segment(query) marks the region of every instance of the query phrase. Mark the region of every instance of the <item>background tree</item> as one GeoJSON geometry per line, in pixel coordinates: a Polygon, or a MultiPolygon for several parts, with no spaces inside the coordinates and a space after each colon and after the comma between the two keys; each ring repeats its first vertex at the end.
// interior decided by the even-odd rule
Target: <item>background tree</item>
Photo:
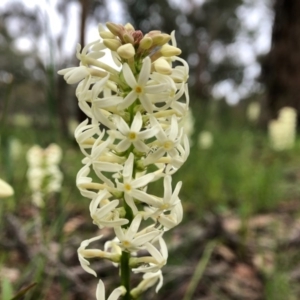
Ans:
{"type": "Polygon", "coordinates": [[[189,63],[191,70],[190,80],[191,92],[199,99],[203,101],[210,99],[212,87],[218,82],[230,78],[237,84],[241,83],[243,76],[243,67],[236,60],[225,55],[224,58],[214,62],[211,57],[212,48],[218,46],[224,49],[233,42],[240,27],[240,21],[236,13],[237,8],[244,3],[240,0],[217,0],[205,1],[202,5],[193,0],[185,2],[185,6],[176,6],[172,1],[162,0],[164,1],[157,0],[153,1],[141,0],[134,1],[126,0],[125,4],[133,24],[144,32],[159,28],[168,33],[175,29],[177,41],[183,51],[182,55],[189,63]]]}
{"type": "Polygon", "coordinates": [[[276,0],[274,6],[275,15],[272,36],[272,44],[270,52],[265,58],[262,63],[263,69],[262,80],[266,88],[266,96],[264,106],[264,111],[263,120],[266,121],[271,118],[276,118],[279,109],[285,106],[294,107],[298,112],[298,117],[300,113],[300,27],[300,20],[299,16],[300,8],[300,2],[296,0],[276,0]]]}

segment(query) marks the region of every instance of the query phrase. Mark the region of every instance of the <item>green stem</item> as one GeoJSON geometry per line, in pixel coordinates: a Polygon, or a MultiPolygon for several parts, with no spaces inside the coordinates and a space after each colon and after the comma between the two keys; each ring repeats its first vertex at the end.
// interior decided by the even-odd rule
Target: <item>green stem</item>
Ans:
{"type": "MultiPolygon", "coordinates": [[[[131,256],[129,252],[122,251],[121,262],[120,261],[121,277],[121,284],[125,287],[127,292],[126,293],[123,297],[123,300],[131,300],[132,298],[130,293],[131,291],[130,281],[131,269],[129,265],[129,261],[131,256]]],[[[124,198],[123,202],[123,206],[125,210],[125,218],[129,221],[128,225],[125,225],[125,227],[131,224],[133,219],[134,219],[134,215],[130,207],[126,202],[124,198]]],[[[134,111],[135,103],[133,103],[129,108],[128,110],[130,115],[130,118],[129,125],[131,125],[133,121],[134,115],[134,111]]],[[[128,149],[127,156],[128,157],[133,150],[133,146],[132,146],[128,149]]],[[[134,179],[136,175],[136,168],[134,165],[132,177],[133,176],[134,179]]]]}
{"type": "Polygon", "coordinates": [[[130,274],[131,270],[129,266],[130,253],[124,251],[122,252],[121,261],[121,284],[125,287],[127,292],[123,297],[124,300],[131,300],[130,289],[130,274]]]}
{"type": "MultiPolygon", "coordinates": [[[[130,253],[123,251],[122,250],[121,263],[120,261],[121,275],[121,284],[125,287],[127,292],[126,293],[123,297],[124,300],[131,300],[131,297],[130,293],[131,289],[130,284],[130,280],[131,270],[129,265],[130,253]]],[[[125,218],[129,220],[130,225],[134,217],[131,209],[124,199],[123,203],[125,211],[125,218]]]]}

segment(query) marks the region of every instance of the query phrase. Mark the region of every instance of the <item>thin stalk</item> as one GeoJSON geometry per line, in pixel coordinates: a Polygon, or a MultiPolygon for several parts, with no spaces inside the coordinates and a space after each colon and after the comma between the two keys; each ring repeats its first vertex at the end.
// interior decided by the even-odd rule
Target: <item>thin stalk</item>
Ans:
{"type": "Polygon", "coordinates": [[[122,252],[121,261],[121,284],[125,287],[127,292],[123,297],[124,300],[131,300],[130,289],[130,276],[131,270],[129,266],[130,253],[124,251],[122,252]]]}
{"type": "MultiPolygon", "coordinates": [[[[130,290],[131,292],[130,280],[131,270],[129,264],[130,257],[130,253],[123,251],[122,250],[121,262],[120,266],[121,270],[121,284],[125,287],[127,292],[126,293],[123,298],[125,300],[131,300],[130,290]]],[[[131,209],[124,199],[123,203],[125,211],[125,218],[128,220],[130,225],[134,217],[131,209]]]]}
{"type": "Polygon", "coordinates": [[[191,300],[194,293],[198,284],[199,283],[206,268],[209,262],[212,253],[217,243],[216,241],[212,241],[205,247],[203,255],[197,265],[194,273],[187,289],[184,297],[183,300],[191,300]]]}

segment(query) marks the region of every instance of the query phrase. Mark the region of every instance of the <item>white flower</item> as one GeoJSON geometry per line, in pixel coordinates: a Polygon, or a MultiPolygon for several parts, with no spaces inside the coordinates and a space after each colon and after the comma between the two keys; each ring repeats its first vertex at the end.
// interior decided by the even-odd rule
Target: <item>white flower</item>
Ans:
{"type": "Polygon", "coordinates": [[[131,252],[139,250],[145,247],[144,245],[148,242],[159,236],[162,233],[154,228],[153,229],[149,231],[145,231],[141,233],[138,233],[139,227],[142,219],[141,215],[136,215],[129,227],[129,228],[126,229],[119,226],[114,227],[114,230],[116,235],[119,240],[119,246],[124,250],[131,252]]]}
{"type": "MultiPolygon", "coordinates": [[[[110,253],[114,254],[115,255],[119,255],[121,258],[122,253],[122,249],[119,245],[119,241],[116,236],[113,240],[109,241],[106,242],[104,246],[104,251],[110,253]]],[[[114,263],[113,264],[116,268],[120,264],[112,262],[114,263]]]]}
{"type": "MultiPolygon", "coordinates": [[[[106,299],[109,300],[115,300],[119,299],[120,296],[125,294],[126,292],[126,291],[125,287],[121,286],[115,289],[114,289],[110,296],[106,299]]],[[[106,300],[105,295],[105,288],[104,284],[102,280],[99,280],[99,282],[97,286],[96,295],[96,299],[99,300],[106,300]]]]}
{"type": "Polygon", "coordinates": [[[57,165],[60,161],[62,156],[62,149],[58,145],[54,144],[50,144],[45,150],[40,147],[35,145],[28,150],[27,155],[27,159],[29,167],[27,173],[28,182],[29,186],[33,193],[32,200],[37,206],[41,207],[44,203],[42,197],[52,192],[59,192],[61,189],[63,177],[62,173],[59,169],[57,165]]]}
{"type": "Polygon", "coordinates": [[[50,166],[59,164],[62,158],[62,151],[61,147],[56,144],[52,143],[45,149],[44,153],[45,159],[45,163],[50,166]]]}
{"type": "Polygon", "coordinates": [[[88,176],[90,172],[90,168],[87,166],[83,166],[79,171],[77,174],[76,179],[76,184],[82,196],[92,199],[96,196],[96,192],[90,190],[87,188],[91,188],[94,184],[95,185],[92,181],[92,178],[88,176]]]}
{"type": "Polygon", "coordinates": [[[183,217],[183,211],[181,202],[178,202],[175,207],[171,209],[170,213],[167,214],[163,213],[157,218],[160,224],[164,226],[164,230],[166,231],[176,226],[182,221],[183,217]]]}
{"type": "Polygon", "coordinates": [[[40,146],[36,145],[34,145],[27,151],[26,158],[29,166],[33,167],[41,165],[43,160],[43,150],[40,146]]]}
{"type": "Polygon", "coordinates": [[[181,87],[179,92],[178,93],[178,94],[182,94],[180,93],[183,92],[185,96],[185,102],[173,101],[171,103],[170,107],[175,110],[177,114],[184,116],[188,110],[189,104],[189,99],[188,86],[187,84],[183,84],[181,87]]]}
{"type": "Polygon", "coordinates": [[[175,158],[178,156],[178,152],[176,148],[179,144],[182,138],[183,130],[178,128],[178,123],[175,115],[172,115],[170,127],[169,125],[165,132],[161,126],[155,118],[151,116],[150,121],[151,119],[152,126],[157,126],[159,129],[157,133],[156,132],[157,142],[153,144],[158,148],[152,153],[150,153],[144,161],[144,164],[147,165],[156,162],[167,153],[173,158],[175,158]]]}
{"type": "Polygon", "coordinates": [[[29,168],[27,172],[28,184],[30,189],[35,192],[40,190],[42,186],[42,182],[46,172],[44,169],[37,167],[32,167],[34,168],[29,168]]]}
{"type": "Polygon", "coordinates": [[[90,263],[88,260],[86,260],[83,254],[83,252],[88,245],[92,242],[93,242],[102,238],[102,235],[96,237],[86,240],[82,241],[80,246],[77,251],[79,260],[82,268],[88,273],[89,273],[97,277],[97,275],[95,271],[89,267],[90,263]]]}
{"type": "Polygon", "coordinates": [[[107,227],[121,226],[130,222],[127,219],[119,218],[119,214],[116,208],[119,204],[119,200],[115,200],[109,201],[108,198],[112,195],[108,191],[103,190],[90,202],[90,213],[94,223],[100,228],[107,227]],[[99,207],[100,204],[100,209],[99,207]]]}
{"type": "Polygon", "coordinates": [[[86,119],[86,120],[79,124],[75,131],[74,135],[76,140],[79,145],[82,152],[85,156],[89,156],[89,153],[84,149],[91,149],[93,145],[95,140],[94,136],[96,135],[99,138],[103,139],[105,132],[105,131],[100,132],[102,131],[99,129],[99,124],[94,122],[92,124],[88,124],[88,119],[86,119]]]}
{"type": "Polygon", "coordinates": [[[159,207],[157,207],[158,209],[156,212],[156,214],[164,211],[168,211],[175,207],[180,200],[178,196],[179,193],[182,185],[182,182],[178,182],[172,194],[172,178],[169,174],[164,177],[164,197],[163,197],[159,207]]]}
{"type": "Polygon", "coordinates": [[[72,67],[60,70],[58,73],[60,75],[64,75],[64,78],[68,84],[73,84],[77,83],[85,78],[90,75],[89,69],[85,66],[81,66],[77,67],[72,67]]]}
{"type": "Polygon", "coordinates": [[[124,192],[124,196],[125,200],[132,210],[135,216],[138,211],[133,199],[139,200],[150,205],[156,205],[157,201],[155,198],[140,189],[145,186],[150,182],[153,181],[156,175],[153,173],[149,173],[138,178],[134,179],[132,177],[133,173],[134,161],[134,156],[131,152],[124,165],[123,174],[122,172],[123,178],[123,184],[116,179],[117,185],[117,189],[124,192]]]}
{"type": "MultiPolygon", "coordinates": [[[[86,78],[79,83],[76,89],[76,91],[75,93],[78,100],[78,104],[79,108],[83,111],[86,116],[92,119],[93,119],[93,117],[90,104],[88,102],[92,101],[91,100],[91,94],[90,87],[94,82],[91,76],[87,76],[86,78]]],[[[107,78],[105,77],[104,77],[103,80],[107,78]]]]}
{"type": "Polygon", "coordinates": [[[137,112],[133,120],[130,129],[128,125],[124,120],[124,119],[119,116],[115,117],[117,128],[117,130],[108,132],[111,136],[112,135],[117,138],[122,140],[116,147],[116,151],[122,152],[126,151],[132,144],[138,151],[143,152],[147,152],[150,148],[145,144],[144,140],[153,137],[156,133],[156,127],[152,127],[152,128],[141,131],[143,123],[141,113],[137,112]]]}
{"type": "Polygon", "coordinates": [[[105,160],[101,161],[103,156],[104,158],[109,150],[108,147],[113,142],[113,138],[109,138],[105,141],[103,143],[101,135],[94,143],[91,150],[91,154],[86,157],[81,161],[88,166],[92,165],[95,171],[98,172],[103,172],[101,171],[110,172],[116,172],[121,171],[123,167],[117,163],[119,161],[117,160],[114,162],[105,161],[105,160]]]}
{"type": "Polygon", "coordinates": [[[178,154],[175,158],[169,157],[164,157],[160,158],[157,164],[156,163],[157,166],[162,165],[163,168],[165,166],[160,163],[164,163],[167,164],[165,170],[164,169],[165,174],[172,175],[178,170],[187,159],[189,155],[190,151],[189,142],[187,135],[183,135],[183,140],[180,145],[179,143],[177,146],[178,154]]]}
{"type": "Polygon", "coordinates": [[[140,264],[141,262],[144,264],[136,268],[132,268],[133,272],[137,273],[141,273],[156,272],[158,271],[166,264],[168,256],[168,252],[166,244],[164,240],[160,236],[159,241],[160,247],[160,251],[150,243],[148,241],[145,245],[146,250],[150,253],[152,257],[145,257],[133,258],[133,259],[137,260],[140,264]]]}
{"type": "Polygon", "coordinates": [[[162,286],[163,282],[163,278],[161,270],[158,271],[154,273],[147,273],[143,275],[143,280],[136,288],[132,289],[131,294],[134,298],[136,298],[146,290],[156,284],[157,281],[159,281],[157,287],[156,286],[156,291],[157,293],[162,286]]]}
{"type": "Polygon", "coordinates": [[[153,109],[152,104],[147,95],[148,94],[159,94],[165,90],[165,84],[147,85],[149,79],[151,68],[151,61],[149,57],[146,57],[143,62],[143,64],[137,80],[135,78],[128,64],[125,63],[123,66],[123,73],[125,81],[129,85],[132,90],[130,92],[119,106],[119,110],[127,108],[137,99],[139,99],[143,107],[147,112],[152,113],[153,109]]]}
{"type": "Polygon", "coordinates": [[[4,198],[12,196],[14,194],[14,190],[13,189],[8,183],[1,179],[0,180],[0,198],[4,198]]]}
{"type": "Polygon", "coordinates": [[[157,103],[161,104],[159,106],[155,106],[155,110],[161,111],[165,111],[171,107],[181,98],[184,93],[184,88],[181,88],[178,90],[176,85],[173,79],[169,76],[157,73],[152,73],[151,77],[154,81],[158,83],[165,84],[165,90],[159,94],[157,94],[149,95],[150,98],[152,103],[157,103]]]}
{"type": "Polygon", "coordinates": [[[113,262],[119,262],[121,256],[117,253],[113,253],[107,252],[97,249],[86,249],[86,248],[89,244],[102,238],[103,234],[99,236],[86,240],[82,241],[80,246],[77,251],[78,257],[78,258],[83,269],[87,272],[97,277],[97,275],[95,271],[91,268],[90,267],[90,262],[85,258],[105,258],[110,260],[113,262]]]}
{"type": "MultiPolygon", "coordinates": [[[[95,41],[90,43],[89,43],[81,50],[81,45],[79,44],[77,44],[76,49],[76,57],[80,60],[83,65],[87,64],[86,60],[89,58],[97,59],[103,57],[105,54],[106,53],[102,51],[98,51],[100,50],[99,47],[100,43],[99,41],[95,41]],[[91,49],[92,51],[91,50],[88,54],[88,50],[91,49]],[[96,47],[97,51],[94,51],[96,47]]],[[[101,50],[103,50],[105,49],[103,46],[101,50]]]]}

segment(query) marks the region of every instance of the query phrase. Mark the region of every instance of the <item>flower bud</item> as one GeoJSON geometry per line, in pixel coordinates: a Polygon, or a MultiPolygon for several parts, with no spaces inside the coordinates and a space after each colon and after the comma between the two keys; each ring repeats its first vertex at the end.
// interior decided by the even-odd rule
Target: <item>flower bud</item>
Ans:
{"type": "Polygon", "coordinates": [[[150,37],[145,36],[144,39],[143,37],[139,44],[139,47],[144,50],[146,50],[150,48],[152,46],[153,42],[152,38],[150,37]]]}
{"type": "Polygon", "coordinates": [[[127,33],[126,32],[123,36],[123,41],[124,39],[125,43],[129,43],[133,44],[134,43],[134,39],[133,36],[127,33]]]}
{"type": "Polygon", "coordinates": [[[164,44],[160,50],[160,52],[163,56],[167,57],[170,57],[180,55],[182,51],[178,48],[170,45],[169,44],[165,44],[165,46],[164,44]]]}
{"type": "Polygon", "coordinates": [[[139,43],[143,37],[143,33],[139,30],[135,31],[132,33],[132,35],[134,39],[135,44],[139,44],[139,43]]]}
{"type": "Polygon", "coordinates": [[[118,48],[117,52],[120,56],[122,58],[127,59],[132,58],[135,54],[135,50],[132,44],[128,43],[124,45],[123,45],[118,48]]]}
{"type": "Polygon", "coordinates": [[[151,31],[146,35],[152,37],[156,35],[161,34],[161,31],[157,30],[153,30],[151,31]]]}
{"type": "Polygon", "coordinates": [[[115,35],[111,32],[107,31],[103,31],[99,33],[100,37],[104,39],[114,39],[115,37],[115,35]]]}
{"type": "Polygon", "coordinates": [[[127,30],[132,31],[130,30],[134,31],[135,29],[131,23],[128,23],[124,25],[124,28],[127,30]]]}
{"type": "Polygon", "coordinates": [[[121,46],[121,42],[119,40],[115,39],[104,39],[103,42],[106,47],[113,51],[117,51],[117,49],[121,46]]]}
{"type": "Polygon", "coordinates": [[[161,46],[169,42],[171,38],[171,36],[167,34],[160,34],[152,37],[153,41],[153,42],[155,45],[159,45],[161,46]]]}
{"type": "Polygon", "coordinates": [[[172,69],[169,63],[162,57],[160,58],[159,58],[155,61],[154,62],[154,67],[157,72],[162,74],[169,75],[172,73],[172,69]]]}
{"type": "Polygon", "coordinates": [[[106,25],[109,30],[115,35],[118,36],[123,30],[123,26],[121,26],[121,25],[110,22],[107,22],[106,25]]]}

